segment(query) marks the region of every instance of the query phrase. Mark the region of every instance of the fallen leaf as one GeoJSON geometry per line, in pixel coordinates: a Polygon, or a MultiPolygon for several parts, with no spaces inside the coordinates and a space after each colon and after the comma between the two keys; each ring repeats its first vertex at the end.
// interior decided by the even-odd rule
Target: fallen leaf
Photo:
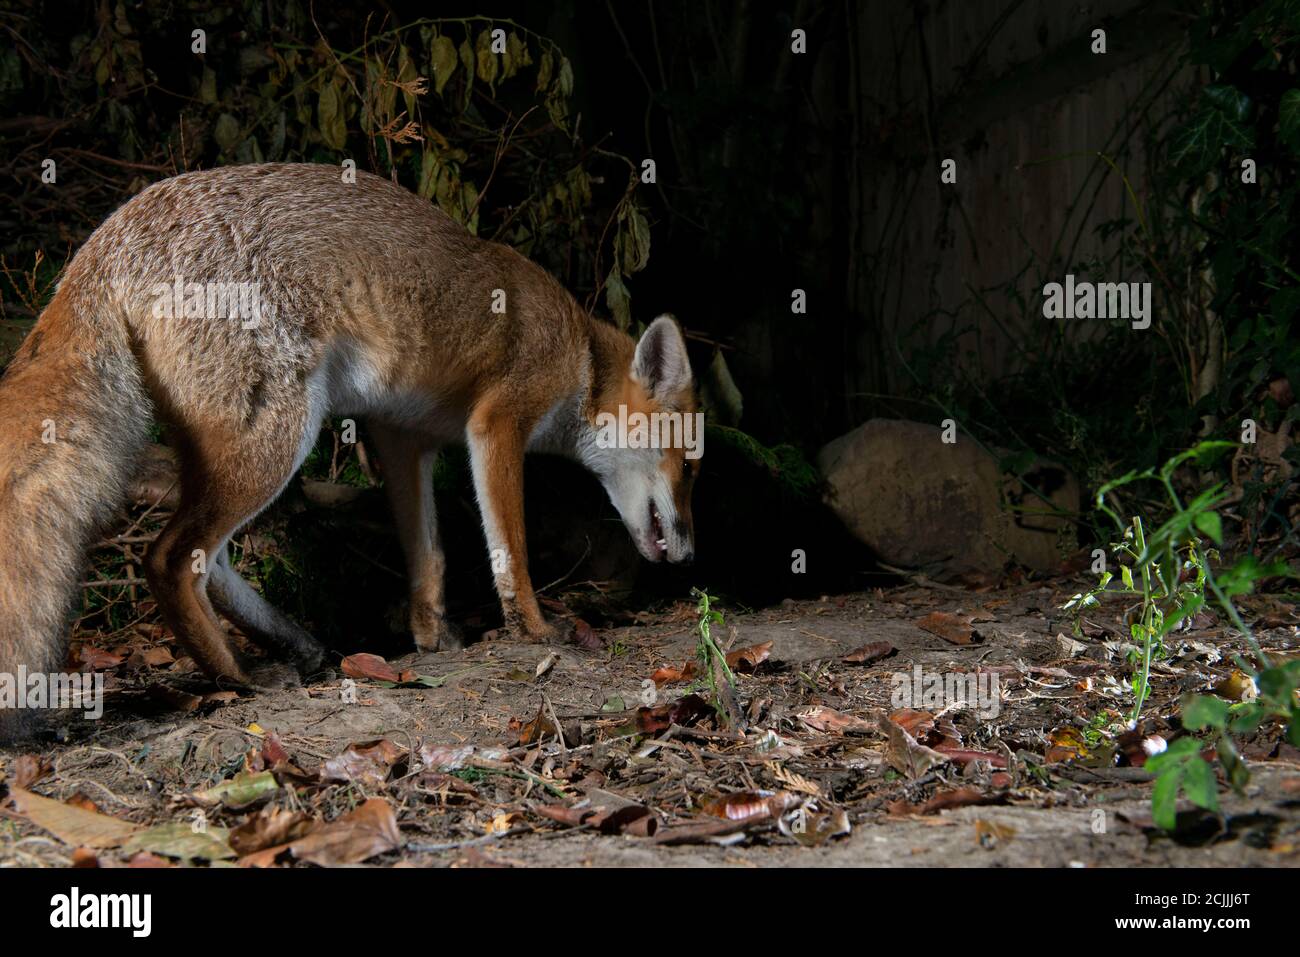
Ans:
{"type": "Polygon", "coordinates": [[[43,757],[33,754],[22,754],[17,758],[14,768],[14,783],[16,787],[25,790],[29,789],[31,785],[48,775],[52,769],[50,762],[43,757]]]}
{"type": "Polygon", "coordinates": [[[341,669],[344,675],[354,678],[359,678],[396,683],[401,683],[401,674],[382,657],[368,653],[358,653],[344,658],[341,664],[341,669]]]}
{"type": "Polygon", "coordinates": [[[894,801],[887,806],[887,813],[896,816],[933,814],[943,810],[967,806],[998,803],[1005,799],[1001,796],[989,795],[973,787],[961,787],[939,792],[922,804],[915,805],[905,801],[894,801]]]}
{"type": "Polygon", "coordinates": [[[324,782],[355,782],[372,789],[382,787],[393,772],[394,768],[407,757],[407,752],[386,738],[349,745],[342,754],[325,762],[320,769],[320,779],[324,782]]]}
{"type": "Polygon", "coordinates": [[[142,851],[183,860],[197,859],[209,861],[230,859],[236,856],[228,844],[226,829],[210,825],[202,830],[196,830],[191,822],[178,821],[162,824],[134,834],[122,847],[123,853],[132,854],[142,851]]]}
{"type": "Polygon", "coordinates": [[[83,668],[93,671],[111,669],[123,663],[124,657],[84,643],[79,647],[76,659],[83,668]]]}
{"type": "Polygon", "coordinates": [[[591,626],[584,619],[576,618],[574,624],[572,642],[576,645],[590,651],[602,651],[605,645],[591,626]]]}
{"type": "Polygon", "coordinates": [[[485,834],[502,834],[509,831],[522,819],[522,815],[517,812],[497,813],[484,827],[485,834]]]}
{"type": "Polygon", "coordinates": [[[294,858],[322,866],[335,866],[360,863],[380,854],[396,850],[403,846],[393,809],[381,798],[371,798],[350,813],[324,826],[288,846],[294,858]]]}
{"type": "Polygon", "coordinates": [[[171,868],[178,866],[172,861],[146,851],[142,851],[133,855],[128,862],[128,867],[134,869],[148,869],[171,868]]]}
{"type": "Polygon", "coordinates": [[[794,794],[786,791],[776,792],[761,790],[733,792],[714,799],[702,805],[701,812],[709,816],[725,818],[734,821],[750,822],[766,820],[776,817],[800,803],[801,799],[794,794]]]}
{"type": "Polygon", "coordinates": [[[946,756],[954,763],[963,766],[977,761],[986,762],[993,768],[1006,769],[1008,765],[1006,756],[999,753],[955,747],[940,743],[933,746],[935,751],[946,756]]]}
{"type": "Polygon", "coordinates": [[[132,652],[128,660],[129,665],[136,668],[149,667],[165,667],[175,663],[174,657],[168,647],[160,645],[138,649],[132,652]]]}
{"type": "Polygon", "coordinates": [[[886,717],[881,717],[882,730],[887,734],[888,742],[884,755],[888,764],[901,774],[910,779],[914,779],[927,772],[930,768],[949,761],[947,756],[921,744],[900,725],[886,717]]]}
{"type": "Polygon", "coordinates": [[[228,841],[230,847],[241,857],[277,845],[287,844],[306,836],[323,824],[303,813],[269,806],[229,832],[228,841]]]}
{"type": "Polygon", "coordinates": [[[921,741],[935,729],[935,717],[932,712],[909,709],[900,709],[889,714],[889,720],[895,723],[910,735],[921,741]]]}
{"type": "Polygon", "coordinates": [[[558,739],[560,731],[542,707],[534,718],[526,724],[519,723],[517,719],[511,719],[510,730],[518,730],[519,734],[516,745],[521,747],[535,744],[548,739],[558,739]]]}
{"type": "Polygon", "coordinates": [[[1086,758],[1090,752],[1081,732],[1071,726],[1052,730],[1049,736],[1049,745],[1043,761],[1048,764],[1057,763],[1086,758]]]}
{"type": "Polygon", "coordinates": [[[889,641],[878,641],[860,647],[846,654],[841,660],[846,663],[853,664],[870,664],[874,662],[892,656],[897,650],[889,641]]]}
{"type": "Polygon", "coordinates": [[[15,785],[10,788],[10,798],[16,810],[28,820],[53,834],[63,843],[73,846],[84,846],[99,849],[118,847],[140,829],[138,825],[38,795],[15,785]]]}
{"type": "Polygon", "coordinates": [[[231,810],[240,810],[268,797],[280,789],[280,785],[271,771],[263,771],[256,773],[242,772],[205,790],[191,796],[196,802],[207,807],[219,805],[231,810]]]}
{"type": "Polygon", "coordinates": [[[851,827],[846,810],[837,808],[825,813],[809,811],[798,812],[794,815],[778,818],[778,827],[782,834],[807,847],[821,846],[836,837],[848,835],[851,831],[851,827]]]}
{"type": "MultiPolygon", "coordinates": [[[[740,673],[751,673],[769,657],[775,642],[769,641],[728,653],[725,657],[728,667],[740,673]]],[[[690,661],[678,667],[664,666],[658,669],[651,677],[656,685],[679,683],[692,680],[698,674],[698,662],[690,661]]]]}
{"type": "Polygon", "coordinates": [[[726,661],[731,670],[743,673],[751,673],[761,664],[769,658],[774,645],[774,641],[769,641],[733,651],[726,655],[726,661]]]}
{"type": "Polygon", "coordinates": [[[636,726],[639,731],[652,734],[667,729],[674,724],[687,726],[713,714],[713,710],[705,700],[696,694],[690,694],[664,705],[638,708],[636,714],[636,726]]]}
{"type": "Polygon", "coordinates": [[[796,717],[804,724],[813,730],[840,733],[867,733],[875,729],[876,725],[865,719],[845,714],[825,706],[817,706],[796,712],[796,717]]]}
{"type": "Polygon", "coordinates": [[[540,678],[549,672],[559,660],[559,654],[552,652],[540,661],[535,670],[534,679],[540,678]]]}
{"type": "Polygon", "coordinates": [[[934,612],[916,621],[918,627],[951,643],[959,645],[967,645],[982,642],[984,637],[972,627],[972,617],[943,612],[934,612]]]}
{"type": "Polygon", "coordinates": [[[273,766],[290,760],[290,756],[275,732],[269,732],[263,740],[261,750],[262,760],[269,766],[273,766]]]}

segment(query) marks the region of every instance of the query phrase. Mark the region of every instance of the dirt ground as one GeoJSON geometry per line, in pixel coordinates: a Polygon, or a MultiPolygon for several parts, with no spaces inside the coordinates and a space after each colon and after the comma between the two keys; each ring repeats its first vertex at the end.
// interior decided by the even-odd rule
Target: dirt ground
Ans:
{"type": "MultiPolygon", "coordinates": [[[[1267,729],[1243,746],[1253,774],[1243,796],[1221,789],[1222,818],[1188,808],[1171,837],[1153,827],[1141,738],[1175,738],[1178,695],[1215,686],[1232,672],[1233,640],[1208,618],[1169,640],[1141,734],[1112,743],[1084,732],[1127,709],[1129,665],[1118,642],[1123,608],[1104,606],[1088,618],[1077,643],[1059,606],[1084,583],[1065,580],[969,593],[929,582],[750,611],[728,608],[714,636],[736,653],[736,714],[731,728],[687,692],[711,693],[690,681],[647,683],[653,673],[694,660],[696,608],[685,603],[571,644],[552,648],[486,639],[460,650],[392,660],[402,684],[334,674],[318,683],[247,695],[216,693],[181,662],[155,666],[171,656],[139,654],[119,666],[103,720],[69,719],[67,741],[0,753],[0,773],[12,796],[0,809],[0,861],[19,865],[208,863],[510,866],[1294,866],[1300,863],[1300,754],[1267,729]],[[998,676],[996,716],[976,706],[900,710],[895,674],[912,677],[918,665],[924,674],[998,676]],[[177,841],[198,831],[212,841],[200,848],[177,841]],[[66,822],[59,814],[71,806],[89,816],[66,822]],[[844,659],[868,645],[864,663],[844,659]]],[[[1266,650],[1291,654],[1298,643],[1294,611],[1261,597],[1248,607],[1266,650]]],[[[348,670],[378,674],[379,664],[353,661],[348,670]]]]}

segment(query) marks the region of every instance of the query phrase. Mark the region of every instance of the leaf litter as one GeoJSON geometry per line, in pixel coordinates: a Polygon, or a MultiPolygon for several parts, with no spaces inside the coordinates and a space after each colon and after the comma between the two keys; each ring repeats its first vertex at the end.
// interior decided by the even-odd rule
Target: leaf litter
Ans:
{"type": "MultiPolygon", "coordinates": [[[[43,862],[98,866],[323,866],[394,863],[413,856],[490,859],[490,845],[550,838],[640,842],[648,847],[827,848],[872,828],[887,834],[907,821],[942,823],[967,809],[1086,807],[1106,790],[1150,792],[1141,763],[1181,735],[1177,700],[1189,688],[1215,692],[1232,703],[1251,693],[1234,662],[1243,649],[1220,623],[1202,619],[1188,635],[1171,635],[1141,728],[1116,727],[1129,674],[1126,653],[1109,640],[1123,625],[1123,608],[1090,608],[1092,626],[1066,645],[1051,608],[1073,586],[1028,583],[995,595],[972,613],[922,587],[902,587],[800,609],[816,627],[787,626],[788,606],[742,619],[727,656],[740,721],[725,721],[690,652],[690,612],[643,615],[616,634],[582,623],[570,644],[540,649],[486,640],[452,656],[392,663],[370,653],[344,657],[341,671],[358,686],[354,703],[341,702],[339,679],[285,692],[282,701],[185,689],[185,660],[158,653],[157,633],[146,633],[146,647],[80,652],[82,666],[104,668],[121,679],[123,699],[169,673],[174,694],[196,698],[193,709],[160,722],[147,740],[126,738],[127,721],[98,735],[103,741],[0,756],[0,812],[24,833],[45,835],[43,862]],[[900,677],[922,661],[927,669],[999,680],[1003,713],[995,720],[980,718],[973,708],[896,700],[900,677]],[[351,734],[341,716],[373,713],[370,734],[351,734]],[[946,654],[925,640],[935,633],[953,650],[946,654]],[[88,798],[88,780],[107,793],[88,798]]],[[[1266,726],[1243,743],[1246,760],[1296,767],[1300,754],[1266,726]]],[[[970,847],[999,854],[1024,841],[1015,825],[972,816],[970,847]]],[[[1294,625],[1280,621],[1273,651],[1293,654],[1294,625]]],[[[1124,817],[1151,837],[1139,810],[1124,817]]],[[[1281,835],[1275,841],[1283,854],[1300,842],[1281,835]]]]}

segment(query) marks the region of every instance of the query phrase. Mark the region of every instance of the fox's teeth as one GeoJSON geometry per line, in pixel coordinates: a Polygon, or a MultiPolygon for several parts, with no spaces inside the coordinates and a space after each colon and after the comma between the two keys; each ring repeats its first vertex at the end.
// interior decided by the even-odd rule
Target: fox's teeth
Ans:
{"type": "Polygon", "coordinates": [[[666,539],[660,539],[656,541],[656,545],[662,550],[666,550],[666,539]]]}

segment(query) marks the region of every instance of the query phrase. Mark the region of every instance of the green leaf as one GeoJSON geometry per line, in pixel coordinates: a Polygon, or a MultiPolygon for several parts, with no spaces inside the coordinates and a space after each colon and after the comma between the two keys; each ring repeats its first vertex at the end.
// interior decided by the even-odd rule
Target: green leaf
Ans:
{"type": "Polygon", "coordinates": [[[1172,831],[1176,825],[1176,816],[1177,798],[1182,775],[1181,769],[1176,769],[1157,778],[1153,787],[1152,800],[1152,815],[1157,826],[1166,831],[1172,831]]]}
{"type": "Polygon", "coordinates": [[[492,52],[492,42],[491,29],[485,27],[480,33],[477,40],[475,56],[476,60],[476,74],[479,79],[492,86],[497,76],[499,67],[498,55],[492,52]]]}
{"type": "Polygon", "coordinates": [[[615,244],[620,256],[621,271],[627,276],[642,270],[648,262],[650,250],[650,234],[648,222],[635,205],[629,202],[625,206],[619,217],[619,229],[615,244]]]}
{"type": "Polygon", "coordinates": [[[430,52],[431,58],[431,64],[434,76],[434,90],[440,96],[444,88],[454,73],[460,61],[454,42],[448,37],[441,35],[432,40],[430,52]]]}
{"type": "Polygon", "coordinates": [[[1171,137],[1169,158],[1172,164],[1185,175],[1204,171],[1218,161],[1221,152],[1224,148],[1247,149],[1253,142],[1251,131],[1237,116],[1238,110],[1232,105],[1230,97],[1219,97],[1229,101],[1227,110],[1215,106],[1215,98],[1210,96],[1207,89],[1208,104],[1171,137]]]}
{"type": "Polygon", "coordinates": [[[631,327],[630,296],[616,264],[608,274],[605,285],[605,294],[606,302],[619,328],[625,330],[631,327]]]}
{"type": "Polygon", "coordinates": [[[1198,529],[1208,537],[1217,545],[1222,545],[1223,539],[1221,517],[1215,512],[1201,512],[1195,516],[1194,523],[1198,529]]]}
{"type": "Polygon", "coordinates": [[[228,113],[222,113],[218,118],[214,127],[213,134],[214,139],[223,151],[230,151],[238,142],[240,131],[238,120],[232,115],[228,113]]]}
{"type": "Polygon", "coordinates": [[[1289,90],[1281,96],[1279,107],[1279,139],[1295,153],[1300,153],[1300,88],[1289,90]]]}
{"type": "Polygon", "coordinates": [[[1221,730],[1226,726],[1228,715],[1228,702],[1212,696],[1195,695],[1187,697],[1183,704],[1183,725],[1192,730],[1200,730],[1208,727],[1221,730]]]}
{"type": "Polygon", "coordinates": [[[1217,782],[1212,767],[1199,756],[1188,761],[1185,766],[1182,778],[1182,787],[1188,798],[1197,806],[1216,813],[1220,810],[1217,795],[1217,782]]]}
{"type": "Polygon", "coordinates": [[[341,90],[337,80],[322,87],[318,103],[318,122],[321,135],[326,145],[335,150],[342,150],[346,142],[346,127],[341,90]]]}
{"type": "Polygon", "coordinates": [[[1238,734],[1253,731],[1259,727],[1268,716],[1267,710],[1257,702],[1247,702],[1230,708],[1233,716],[1229,729],[1234,733],[1238,734]]]}
{"type": "Polygon", "coordinates": [[[1121,565],[1121,578],[1126,588],[1130,591],[1134,591],[1135,587],[1131,568],[1125,565],[1121,565]]]}
{"type": "Polygon", "coordinates": [[[209,826],[204,830],[196,831],[191,822],[179,821],[160,825],[134,835],[122,847],[123,853],[130,855],[143,851],[179,859],[200,859],[210,861],[229,859],[237,856],[227,843],[227,832],[224,828],[209,826]]]}
{"type": "Polygon", "coordinates": [[[1244,123],[1248,118],[1252,107],[1252,103],[1249,97],[1233,86],[1224,84],[1214,84],[1204,88],[1202,94],[1207,101],[1228,118],[1237,123],[1244,123]]]}
{"type": "Polygon", "coordinates": [[[279,790],[280,786],[271,770],[258,773],[241,773],[210,788],[195,795],[196,799],[205,804],[221,804],[229,809],[236,810],[249,806],[262,798],[279,790]]]}

